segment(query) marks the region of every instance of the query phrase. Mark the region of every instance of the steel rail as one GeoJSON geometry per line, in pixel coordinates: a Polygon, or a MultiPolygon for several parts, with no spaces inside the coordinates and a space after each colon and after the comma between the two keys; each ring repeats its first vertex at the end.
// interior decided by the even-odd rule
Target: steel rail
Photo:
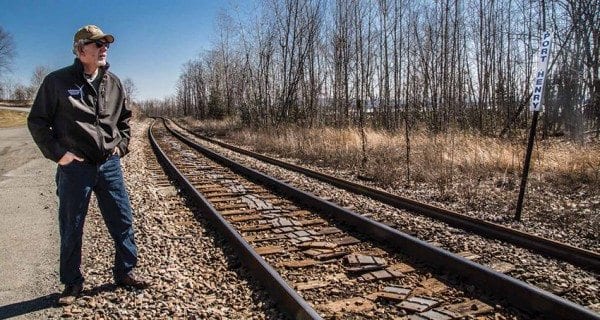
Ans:
{"type": "Polygon", "coordinates": [[[178,126],[192,135],[231,150],[305,175],[357,194],[368,196],[396,208],[409,210],[444,222],[458,228],[471,231],[483,236],[500,240],[552,257],[595,272],[600,272],[600,254],[592,251],[576,247],[560,242],[521,231],[476,218],[467,216],[453,211],[431,205],[366,186],[338,178],[296,165],[292,164],[260,154],[219,141],[193,132],[173,122],[178,126]]]}
{"type": "Polygon", "coordinates": [[[233,246],[240,260],[259,282],[268,290],[271,298],[277,302],[277,306],[281,311],[289,316],[293,319],[322,319],[318,313],[288,285],[274,269],[259,255],[254,250],[243,238],[218,212],[205,197],[201,195],[174,165],[162,150],[156,141],[152,133],[152,129],[156,121],[148,128],[148,137],[152,147],[161,165],[186,193],[198,206],[203,214],[233,246]]]}
{"type": "Polygon", "coordinates": [[[228,167],[233,171],[267,187],[281,195],[303,204],[310,208],[323,212],[332,217],[334,221],[343,223],[359,232],[396,249],[400,252],[423,262],[442,273],[448,272],[456,276],[466,283],[471,284],[483,290],[489,290],[492,295],[508,302],[512,305],[523,310],[540,314],[551,319],[591,319],[600,320],[600,316],[589,309],[536,287],[466,259],[460,256],[444,250],[381,223],[372,220],[304,191],[250,168],[244,166],[195,143],[181,134],[169,128],[163,118],[167,130],[187,145],[203,154],[214,161],[228,167]]]}

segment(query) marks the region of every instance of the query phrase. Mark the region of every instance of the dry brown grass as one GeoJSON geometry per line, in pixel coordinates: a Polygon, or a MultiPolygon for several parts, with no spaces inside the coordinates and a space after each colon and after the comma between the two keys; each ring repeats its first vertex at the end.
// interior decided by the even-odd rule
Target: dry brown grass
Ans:
{"type": "Polygon", "coordinates": [[[230,118],[226,118],[222,120],[209,120],[199,121],[191,117],[186,117],[179,120],[189,126],[194,127],[209,135],[223,136],[227,136],[228,133],[239,130],[241,127],[241,123],[239,119],[234,117],[230,118]]]}
{"type": "MultiPolygon", "coordinates": [[[[219,136],[231,139],[239,144],[249,146],[256,151],[280,155],[290,158],[296,158],[309,163],[356,171],[385,185],[406,184],[407,178],[406,143],[403,133],[394,134],[367,129],[367,161],[363,165],[360,132],[357,128],[326,128],[310,129],[292,126],[272,131],[243,129],[236,119],[200,122],[186,118],[187,123],[219,136]]],[[[455,131],[441,134],[434,134],[421,130],[410,134],[410,182],[432,183],[442,191],[456,183],[475,183],[484,179],[495,179],[498,185],[509,189],[518,188],[526,146],[523,138],[512,141],[455,131]]],[[[568,188],[580,183],[600,185],[600,147],[597,143],[582,145],[557,140],[537,141],[533,154],[530,179],[534,183],[551,183],[568,188]]]]}
{"type": "Polygon", "coordinates": [[[600,179],[600,145],[596,144],[589,144],[584,146],[568,142],[563,141],[559,143],[545,142],[539,151],[541,160],[536,163],[543,175],[545,180],[561,185],[567,186],[578,183],[583,183],[598,186],[600,179]]]}
{"type": "Polygon", "coordinates": [[[0,128],[5,128],[12,127],[21,126],[26,124],[27,120],[28,113],[19,111],[7,110],[0,110],[0,128]]]}

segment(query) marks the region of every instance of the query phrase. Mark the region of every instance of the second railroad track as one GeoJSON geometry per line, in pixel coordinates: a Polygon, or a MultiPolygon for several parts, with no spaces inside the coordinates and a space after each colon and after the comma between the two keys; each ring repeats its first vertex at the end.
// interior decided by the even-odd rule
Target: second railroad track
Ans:
{"type": "Polygon", "coordinates": [[[406,316],[412,319],[459,319],[469,316],[478,316],[486,318],[525,318],[543,316],[555,319],[600,319],[597,314],[579,305],[456,254],[449,252],[390,227],[234,162],[195,143],[185,136],[170,129],[162,123],[158,123],[148,131],[152,145],[164,167],[201,209],[238,249],[241,260],[271,293],[274,300],[279,301],[282,310],[295,319],[334,318],[341,314],[353,318],[388,318],[406,316]]]}

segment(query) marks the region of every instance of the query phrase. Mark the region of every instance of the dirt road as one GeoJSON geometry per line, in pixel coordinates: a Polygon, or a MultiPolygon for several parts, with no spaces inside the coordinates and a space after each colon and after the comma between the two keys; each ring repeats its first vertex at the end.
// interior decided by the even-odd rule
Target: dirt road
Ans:
{"type": "Polygon", "coordinates": [[[25,126],[12,128],[0,129],[0,319],[16,317],[18,319],[42,319],[58,317],[60,309],[53,308],[60,289],[58,279],[58,254],[59,240],[54,179],[55,164],[42,157],[25,126]]]}

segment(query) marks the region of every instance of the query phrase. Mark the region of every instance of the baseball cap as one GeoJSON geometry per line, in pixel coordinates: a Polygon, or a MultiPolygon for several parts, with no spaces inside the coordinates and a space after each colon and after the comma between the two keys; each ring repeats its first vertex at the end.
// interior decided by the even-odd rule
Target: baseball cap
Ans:
{"type": "Polygon", "coordinates": [[[74,36],[74,42],[81,40],[96,40],[103,39],[109,43],[114,43],[114,36],[109,34],[104,34],[102,30],[98,27],[94,25],[86,25],[78,30],[74,36]]]}

